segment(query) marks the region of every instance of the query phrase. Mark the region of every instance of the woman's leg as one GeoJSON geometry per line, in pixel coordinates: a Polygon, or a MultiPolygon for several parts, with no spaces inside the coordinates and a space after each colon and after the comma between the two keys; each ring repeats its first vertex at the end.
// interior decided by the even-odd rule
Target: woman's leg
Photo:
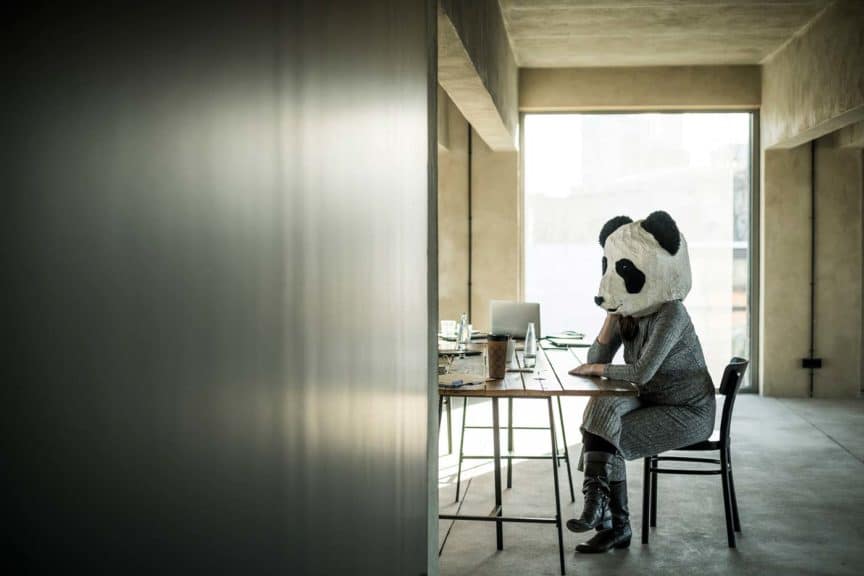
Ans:
{"type": "Polygon", "coordinates": [[[629,413],[622,418],[622,430],[617,447],[628,460],[657,454],[699,442],[711,436],[714,424],[714,405],[712,400],[696,406],[665,406],[661,405],[649,406],[629,413]]]}
{"type": "Polygon", "coordinates": [[[583,484],[584,504],[581,517],[566,521],[567,528],[574,532],[586,532],[609,523],[609,514],[610,482],[623,480],[623,466],[616,443],[620,435],[622,417],[640,406],[638,399],[622,397],[607,397],[605,398],[592,398],[589,402],[583,417],[583,459],[584,479],[583,484]]]}
{"type": "MultiPolygon", "coordinates": [[[[623,414],[615,426],[609,427],[618,431],[617,439],[619,451],[616,457],[623,464],[623,455],[634,458],[651,455],[697,442],[709,436],[713,425],[714,405],[707,401],[704,405],[683,407],[669,406],[648,406],[623,414]]],[[[629,523],[629,509],[627,496],[626,471],[619,480],[614,474],[610,479],[608,504],[612,518],[612,529],[601,531],[586,543],[577,546],[577,551],[587,553],[604,552],[612,548],[627,548],[633,535],[629,523]]]]}
{"type": "Polygon", "coordinates": [[[583,431],[583,445],[586,452],[605,452],[613,455],[617,453],[617,447],[602,437],[587,431],[583,431]]]}
{"type": "Polygon", "coordinates": [[[622,418],[627,414],[641,407],[643,403],[636,397],[594,397],[589,400],[584,413],[581,430],[600,437],[617,448],[620,440],[622,418]]]}
{"type": "MultiPolygon", "coordinates": [[[[586,542],[577,546],[576,551],[583,553],[602,553],[614,548],[628,548],[632,537],[632,532],[629,521],[629,510],[626,477],[626,469],[622,466],[623,472],[620,480],[609,481],[609,501],[608,505],[611,516],[611,528],[602,530],[586,542]]],[[[620,459],[623,466],[623,461],[619,453],[615,459],[620,459]]]]}
{"type": "Polygon", "coordinates": [[[590,432],[583,430],[583,448],[584,476],[583,487],[584,503],[581,517],[567,520],[566,527],[573,532],[583,532],[598,528],[604,521],[608,521],[609,481],[610,471],[618,449],[605,439],[590,432]]]}

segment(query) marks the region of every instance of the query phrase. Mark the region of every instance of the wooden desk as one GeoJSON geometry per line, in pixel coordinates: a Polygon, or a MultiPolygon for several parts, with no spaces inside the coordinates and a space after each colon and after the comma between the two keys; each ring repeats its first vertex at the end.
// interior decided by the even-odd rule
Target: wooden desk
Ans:
{"type": "MultiPolygon", "coordinates": [[[[552,399],[564,396],[632,396],[639,395],[636,386],[630,383],[593,377],[570,376],[567,372],[585,360],[581,353],[565,349],[548,347],[539,349],[533,370],[529,372],[508,372],[504,379],[485,382],[481,384],[464,386],[459,388],[439,387],[439,397],[467,397],[490,398],[492,402],[495,508],[486,516],[438,514],[440,519],[451,520],[491,521],[496,523],[496,541],[498,550],[503,549],[503,522],[541,523],[555,524],[558,536],[561,574],[565,574],[562,522],[558,475],[557,471],[558,453],[552,399]],[[547,400],[551,446],[551,456],[556,510],[555,517],[526,517],[504,516],[501,483],[501,458],[499,409],[498,402],[499,398],[542,398],[547,400]]],[[[483,356],[459,359],[460,365],[479,375],[485,366],[483,356]]],[[[525,359],[521,352],[517,352],[518,369],[526,368],[525,359]]],[[[441,408],[439,398],[439,418],[441,408]]]]}

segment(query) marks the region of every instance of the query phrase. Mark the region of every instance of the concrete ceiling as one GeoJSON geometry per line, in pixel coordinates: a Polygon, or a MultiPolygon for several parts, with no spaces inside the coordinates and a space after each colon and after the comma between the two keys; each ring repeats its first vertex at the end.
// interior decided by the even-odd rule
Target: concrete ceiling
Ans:
{"type": "Polygon", "coordinates": [[[794,34],[820,13],[832,0],[500,0],[505,22],[519,67],[569,67],[758,64],[777,50],[794,34]]]}

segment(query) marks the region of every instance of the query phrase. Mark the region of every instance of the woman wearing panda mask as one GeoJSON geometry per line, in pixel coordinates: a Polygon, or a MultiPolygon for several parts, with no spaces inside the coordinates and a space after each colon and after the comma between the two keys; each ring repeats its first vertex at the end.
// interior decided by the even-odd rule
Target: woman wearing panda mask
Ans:
{"type": "Polygon", "coordinates": [[[706,440],[712,434],[715,418],[714,387],[690,318],[682,302],[692,286],[686,241],[667,212],[654,212],[644,220],[635,222],[624,216],[615,217],[604,225],[599,240],[604,252],[602,263],[603,274],[596,303],[607,311],[608,315],[599,335],[588,352],[587,363],[572,370],[571,374],[626,380],[637,384],[640,397],[595,397],[588,403],[581,428],[583,435],[584,505],[581,517],[567,521],[567,528],[574,532],[599,531],[589,541],[576,547],[579,552],[605,552],[612,548],[627,548],[631,539],[627,494],[625,460],[641,458],[706,440]],[[625,364],[610,363],[623,342],[625,364]]]}

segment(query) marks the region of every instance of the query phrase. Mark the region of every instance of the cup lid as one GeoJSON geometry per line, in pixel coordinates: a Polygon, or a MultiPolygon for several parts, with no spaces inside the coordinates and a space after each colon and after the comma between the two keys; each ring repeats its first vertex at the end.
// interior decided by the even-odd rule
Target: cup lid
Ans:
{"type": "Polygon", "coordinates": [[[505,334],[489,334],[487,338],[488,341],[494,341],[498,342],[502,341],[506,341],[509,339],[509,335],[505,334]]]}

